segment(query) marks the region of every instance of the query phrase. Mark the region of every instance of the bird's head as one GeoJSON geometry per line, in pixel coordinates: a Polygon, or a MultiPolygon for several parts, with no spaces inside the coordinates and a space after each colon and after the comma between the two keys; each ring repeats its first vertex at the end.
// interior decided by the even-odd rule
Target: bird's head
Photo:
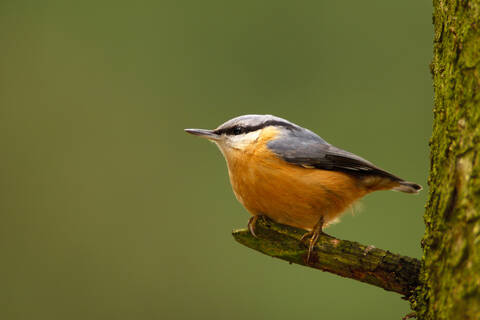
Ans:
{"type": "Polygon", "coordinates": [[[243,115],[229,120],[213,130],[197,129],[185,129],[185,131],[191,134],[205,138],[217,144],[224,155],[230,154],[233,150],[241,151],[247,149],[260,139],[266,133],[265,129],[273,127],[274,133],[270,129],[270,134],[267,140],[272,140],[285,131],[299,130],[304,129],[284,119],[270,115],[243,115]]]}

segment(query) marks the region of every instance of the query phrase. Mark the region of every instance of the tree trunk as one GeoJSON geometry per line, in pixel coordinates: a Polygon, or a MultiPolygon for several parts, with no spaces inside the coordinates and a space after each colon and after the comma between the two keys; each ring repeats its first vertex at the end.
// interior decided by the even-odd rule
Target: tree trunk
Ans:
{"type": "Polygon", "coordinates": [[[422,286],[417,290],[417,299],[412,303],[420,319],[480,319],[480,143],[480,0],[469,1],[451,0],[434,0],[434,57],[431,65],[435,90],[433,134],[431,140],[431,170],[429,179],[430,195],[425,215],[426,231],[422,243],[424,250],[424,268],[421,273],[422,286]]]}

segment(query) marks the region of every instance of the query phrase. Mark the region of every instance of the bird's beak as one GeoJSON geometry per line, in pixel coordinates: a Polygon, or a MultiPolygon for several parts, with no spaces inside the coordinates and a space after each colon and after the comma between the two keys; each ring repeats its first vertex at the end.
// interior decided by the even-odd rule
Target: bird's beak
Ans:
{"type": "Polygon", "coordinates": [[[220,139],[220,135],[216,134],[213,130],[197,129],[183,129],[188,133],[211,140],[218,140],[220,139]]]}

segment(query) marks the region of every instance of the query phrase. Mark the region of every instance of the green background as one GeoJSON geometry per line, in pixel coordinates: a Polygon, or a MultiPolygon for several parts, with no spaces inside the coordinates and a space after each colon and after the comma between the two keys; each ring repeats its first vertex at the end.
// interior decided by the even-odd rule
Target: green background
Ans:
{"type": "MultiPolygon", "coordinates": [[[[425,185],[428,172],[428,139],[431,132],[432,91],[429,70],[432,43],[431,2],[414,0],[344,1],[69,1],[0,1],[0,155],[0,319],[397,319],[409,312],[409,305],[398,295],[358,282],[287,263],[260,254],[235,243],[230,230],[245,227],[249,215],[235,199],[229,185],[225,163],[215,146],[183,132],[188,127],[213,128],[232,117],[247,113],[276,114],[311,129],[331,143],[362,156],[404,178],[425,185]]],[[[353,216],[347,213],[340,223],[326,230],[333,235],[420,258],[426,190],[417,197],[395,192],[379,192],[362,199],[364,209],[353,216]]]]}

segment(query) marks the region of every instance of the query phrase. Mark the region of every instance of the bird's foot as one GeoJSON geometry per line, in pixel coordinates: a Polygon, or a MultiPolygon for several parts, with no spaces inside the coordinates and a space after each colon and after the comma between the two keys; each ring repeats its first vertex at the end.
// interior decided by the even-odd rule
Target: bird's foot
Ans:
{"type": "Polygon", "coordinates": [[[308,247],[308,251],[307,256],[305,261],[307,265],[310,264],[310,259],[312,255],[312,253],[320,235],[320,234],[324,234],[323,230],[324,220],[322,216],[319,221],[314,227],[311,231],[309,231],[302,236],[300,240],[302,242],[304,242],[307,238],[311,238],[307,241],[309,242],[308,247]]]}
{"type": "Polygon", "coordinates": [[[303,242],[308,242],[308,251],[307,255],[306,260],[305,259],[306,264],[310,264],[310,258],[311,258],[314,247],[317,242],[320,235],[321,234],[323,234],[323,231],[313,230],[306,233],[301,237],[300,241],[303,242]]]}
{"type": "Polygon", "coordinates": [[[261,215],[253,215],[249,220],[247,225],[248,227],[249,232],[250,230],[251,235],[255,237],[256,238],[258,238],[256,234],[255,233],[255,229],[256,223],[259,217],[261,217],[261,215]]]}

